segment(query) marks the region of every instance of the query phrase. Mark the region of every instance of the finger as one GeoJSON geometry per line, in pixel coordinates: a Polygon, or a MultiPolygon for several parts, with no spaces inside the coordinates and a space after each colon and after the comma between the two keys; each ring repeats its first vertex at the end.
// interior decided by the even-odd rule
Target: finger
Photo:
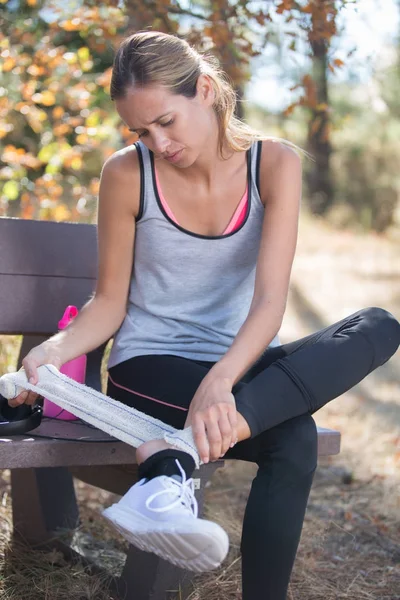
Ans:
{"type": "Polygon", "coordinates": [[[232,430],[232,435],[230,443],[230,447],[232,447],[236,444],[238,440],[237,425],[238,418],[237,417],[237,411],[235,407],[231,407],[233,408],[228,412],[228,416],[231,426],[232,430]]]}
{"type": "Polygon", "coordinates": [[[217,460],[221,456],[222,448],[222,438],[220,430],[218,421],[214,413],[209,413],[206,420],[206,430],[208,442],[210,450],[210,460],[213,461],[217,460]]]}
{"type": "Polygon", "coordinates": [[[192,421],[192,431],[194,439],[201,461],[208,464],[210,453],[209,444],[207,438],[205,424],[199,413],[196,413],[192,421]]]}
{"type": "Polygon", "coordinates": [[[24,391],[14,398],[10,399],[8,402],[11,407],[17,407],[25,403],[27,397],[27,393],[28,392],[24,391]]]}
{"type": "Polygon", "coordinates": [[[32,367],[28,369],[30,370],[26,370],[26,376],[28,380],[32,385],[36,385],[38,381],[37,371],[32,367]]]}
{"type": "Polygon", "coordinates": [[[31,405],[35,404],[38,396],[38,394],[34,392],[29,392],[27,398],[25,402],[26,404],[31,405]]]}
{"type": "Polygon", "coordinates": [[[229,448],[231,443],[232,437],[232,427],[227,413],[223,413],[220,417],[218,421],[219,428],[221,435],[222,440],[221,441],[221,453],[219,456],[219,458],[225,454],[229,448]]]}
{"type": "Polygon", "coordinates": [[[18,398],[8,399],[8,403],[10,407],[14,408],[20,405],[18,398]]]}

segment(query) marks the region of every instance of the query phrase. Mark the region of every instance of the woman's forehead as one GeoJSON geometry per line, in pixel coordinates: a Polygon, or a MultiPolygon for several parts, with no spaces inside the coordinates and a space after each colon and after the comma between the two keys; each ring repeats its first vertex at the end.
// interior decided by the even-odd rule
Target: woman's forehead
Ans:
{"type": "Polygon", "coordinates": [[[124,98],[115,100],[116,107],[118,111],[124,119],[130,121],[129,125],[133,128],[139,128],[150,124],[165,115],[181,108],[183,97],[171,94],[171,92],[160,86],[153,86],[153,87],[130,89],[124,98]]]}

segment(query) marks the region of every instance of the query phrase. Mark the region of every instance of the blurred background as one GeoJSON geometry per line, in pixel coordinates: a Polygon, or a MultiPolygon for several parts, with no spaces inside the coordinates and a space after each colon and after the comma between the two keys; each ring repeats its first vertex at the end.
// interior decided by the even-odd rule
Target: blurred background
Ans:
{"type": "MultiPolygon", "coordinates": [[[[283,137],[311,153],[312,159],[303,156],[304,186],[298,247],[293,269],[288,304],[280,335],[283,342],[306,335],[367,306],[380,306],[400,316],[400,0],[112,0],[105,2],[77,0],[0,0],[0,217],[96,223],[97,198],[101,168],[108,155],[137,140],[121,122],[108,95],[114,51],[126,34],[143,29],[154,29],[184,36],[199,49],[216,54],[237,90],[239,116],[268,135],[283,137]]],[[[302,538],[289,591],[288,600],[400,600],[400,474],[400,359],[398,353],[390,362],[315,415],[317,424],[342,431],[342,449],[339,456],[320,459],[308,508],[302,538]]],[[[11,525],[8,471],[0,477],[1,557],[0,596],[6,600],[108,600],[106,584],[53,555],[45,556],[26,550],[21,555],[6,551],[11,525]]],[[[240,536],[243,511],[256,466],[235,461],[216,474],[207,493],[207,516],[221,523],[230,532],[231,548],[227,563],[218,571],[199,577],[190,600],[240,600],[240,536]]],[[[114,499],[104,491],[76,482],[83,522],[76,545],[117,572],[125,546],[121,538],[98,519],[99,510],[114,499]]],[[[17,336],[0,337],[0,373],[14,370],[21,339],[17,336]]]]}
{"type": "Polygon", "coordinates": [[[313,214],[322,215],[337,224],[370,231],[383,232],[399,221],[399,176],[397,167],[399,155],[400,29],[399,23],[400,3],[396,0],[323,0],[309,2],[281,1],[175,0],[90,2],[82,0],[49,1],[29,0],[0,0],[1,11],[0,140],[0,216],[94,222],[100,168],[109,154],[136,139],[122,126],[109,97],[109,86],[114,50],[125,35],[139,29],[155,29],[184,36],[199,49],[215,53],[234,83],[238,96],[238,114],[267,133],[287,138],[305,148],[314,156],[314,161],[306,160],[305,202],[313,214]]]}

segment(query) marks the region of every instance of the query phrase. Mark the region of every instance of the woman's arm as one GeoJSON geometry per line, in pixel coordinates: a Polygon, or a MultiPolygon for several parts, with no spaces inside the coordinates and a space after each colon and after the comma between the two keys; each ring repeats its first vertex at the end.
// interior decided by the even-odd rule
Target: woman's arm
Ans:
{"type": "Polygon", "coordinates": [[[280,328],[286,307],[290,277],[297,241],[298,223],[301,198],[302,176],[301,160],[295,151],[277,142],[263,141],[260,168],[260,187],[262,201],[266,206],[256,272],[255,290],[249,313],[228,351],[208,373],[207,379],[221,378],[228,379],[233,387],[262,354],[280,328]]]}
{"type": "Polygon", "coordinates": [[[140,201],[140,165],[135,147],[116,152],[106,161],[101,174],[97,220],[98,260],[98,276],[94,296],[83,306],[78,315],[67,327],[44,342],[45,346],[52,350],[59,357],[62,364],[96,348],[111,337],[118,329],[125,318],[128,293],[134,253],[135,225],[135,218],[138,214],[140,201]]]}
{"type": "Polygon", "coordinates": [[[302,177],[300,157],[291,149],[281,144],[264,141],[260,167],[260,184],[261,198],[265,206],[265,212],[256,272],[255,290],[248,316],[239,331],[227,353],[214,365],[203,379],[191,402],[186,421],[185,426],[191,425],[198,450],[203,461],[215,460],[224,454],[237,437],[238,418],[232,388],[261,355],[278,331],[285,311],[291,270],[296,248],[302,177]]]}

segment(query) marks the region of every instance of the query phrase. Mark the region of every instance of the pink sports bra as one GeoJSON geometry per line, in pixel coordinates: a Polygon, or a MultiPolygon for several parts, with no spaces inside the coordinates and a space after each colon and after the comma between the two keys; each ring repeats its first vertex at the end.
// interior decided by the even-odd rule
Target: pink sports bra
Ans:
{"type": "MultiPolygon", "coordinates": [[[[243,222],[247,211],[248,197],[248,185],[246,185],[246,189],[244,194],[238,205],[232,218],[230,222],[225,230],[222,235],[226,235],[238,229],[243,222]]],[[[156,183],[159,196],[164,209],[168,216],[172,220],[179,225],[177,220],[172,212],[165,199],[162,192],[158,176],[156,169],[155,171],[156,183]]]]}

